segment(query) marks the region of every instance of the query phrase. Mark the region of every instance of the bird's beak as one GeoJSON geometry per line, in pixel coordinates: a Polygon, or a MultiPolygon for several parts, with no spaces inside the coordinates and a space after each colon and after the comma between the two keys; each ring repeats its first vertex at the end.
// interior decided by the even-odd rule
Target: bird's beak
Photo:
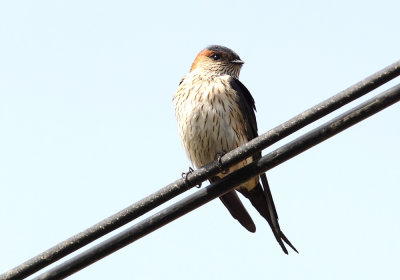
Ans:
{"type": "Polygon", "coordinates": [[[231,63],[236,64],[240,64],[240,65],[244,64],[244,61],[240,60],[241,59],[238,59],[231,61],[231,63]]]}

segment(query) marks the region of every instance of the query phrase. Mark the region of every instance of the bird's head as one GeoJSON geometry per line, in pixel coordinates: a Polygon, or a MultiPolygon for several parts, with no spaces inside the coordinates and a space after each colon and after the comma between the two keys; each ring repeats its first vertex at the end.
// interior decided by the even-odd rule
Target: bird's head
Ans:
{"type": "Polygon", "coordinates": [[[235,78],[239,77],[240,70],[244,62],[240,58],[235,52],[228,48],[223,46],[215,45],[211,45],[202,50],[197,56],[191,67],[191,71],[198,70],[205,71],[209,73],[214,73],[220,75],[229,75],[235,78]]]}

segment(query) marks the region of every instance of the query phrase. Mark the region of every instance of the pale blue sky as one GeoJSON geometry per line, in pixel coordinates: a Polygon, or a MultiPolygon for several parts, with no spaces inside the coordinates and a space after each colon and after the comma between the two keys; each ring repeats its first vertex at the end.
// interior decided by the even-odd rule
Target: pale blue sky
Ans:
{"type": "MultiPolygon", "coordinates": [[[[1,1],[0,6],[0,176],[1,205],[0,273],[9,269],[179,178],[189,165],[177,134],[172,97],[180,80],[187,72],[197,52],[210,44],[222,44],[235,50],[245,62],[240,78],[256,99],[259,129],[262,133],[400,58],[399,1],[245,1],[206,1],[1,1]]],[[[400,222],[399,191],[399,103],[390,108],[268,172],[282,228],[301,254],[284,255],[272,235],[268,225],[248,203],[244,201],[257,226],[257,232],[251,235],[237,223],[219,201],[214,201],[74,275],[69,279],[394,279],[398,279],[400,222]]]]}

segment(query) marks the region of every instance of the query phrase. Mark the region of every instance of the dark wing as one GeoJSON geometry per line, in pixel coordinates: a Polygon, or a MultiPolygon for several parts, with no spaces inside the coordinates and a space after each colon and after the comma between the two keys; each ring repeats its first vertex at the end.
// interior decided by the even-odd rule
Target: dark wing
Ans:
{"type": "MultiPolygon", "coordinates": [[[[231,86],[237,93],[237,100],[239,107],[240,111],[242,112],[246,127],[246,131],[248,140],[250,140],[258,136],[258,131],[256,119],[255,114],[256,109],[254,100],[251,94],[247,88],[237,79],[231,77],[229,82],[231,86]]],[[[261,157],[261,152],[260,155],[261,157]]]]}
{"type": "MultiPolygon", "coordinates": [[[[258,136],[257,122],[255,115],[256,108],[254,99],[248,89],[238,80],[232,77],[230,82],[233,89],[237,92],[238,96],[238,101],[239,107],[245,121],[247,136],[249,141],[254,138],[258,136]]],[[[264,187],[264,190],[269,208],[269,212],[271,213],[272,223],[275,228],[279,228],[277,211],[274,204],[272,196],[267,179],[265,173],[261,175],[262,183],[264,187]]],[[[257,159],[261,158],[261,152],[253,155],[253,159],[257,160],[257,159]]]]}
{"type": "MultiPolygon", "coordinates": [[[[287,251],[282,241],[285,241],[293,250],[297,252],[295,248],[280,229],[277,213],[269,186],[265,173],[260,175],[262,184],[257,184],[251,191],[240,189],[237,190],[247,197],[258,211],[268,222],[273,232],[275,237],[285,253],[287,254],[287,251]]],[[[254,100],[248,89],[238,80],[232,77],[230,77],[230,86],[237,92],[237,101],[245,122],[245,127],[248,141],[258,136],[257,124],[255,114],[256,109],[254,100]]],[[[261,158],[261,152],[253,155],[254,160],[261,158]]]]}

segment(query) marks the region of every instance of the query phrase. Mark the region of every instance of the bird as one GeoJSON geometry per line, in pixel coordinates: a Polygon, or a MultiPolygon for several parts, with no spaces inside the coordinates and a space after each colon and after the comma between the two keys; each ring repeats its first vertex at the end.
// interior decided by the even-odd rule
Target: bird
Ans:
{"type": "MultiPolygon", "coordinates": [[[[258,136],[258,131],[255,113],[256,109],[254,100],[250,92],[239,80],[239,75],[244,62],[233,50],[221,45],[210,45],[199,52],[191,66],[190,71],[181,81],[173,98],[179,133],[183,146],[190,161],[198,168],[218,159],[224,154],[244,144],[258,136]]],[[[296,249],[281,231],[275,206],[265,173],[249,180],[233,190],[221,196],[220,199],[233,217],[250,232],[256,232],[256,226],[240,199],[237,192],[247,198],[260,214],[268,223],[277,241],[285,254],[289,254],[284,242],[297,253],[296,249]]],[[[260,152],[248,158],[210,178],[211,183],[219,180],[230,173],[262,157],[260,152]]]]}

